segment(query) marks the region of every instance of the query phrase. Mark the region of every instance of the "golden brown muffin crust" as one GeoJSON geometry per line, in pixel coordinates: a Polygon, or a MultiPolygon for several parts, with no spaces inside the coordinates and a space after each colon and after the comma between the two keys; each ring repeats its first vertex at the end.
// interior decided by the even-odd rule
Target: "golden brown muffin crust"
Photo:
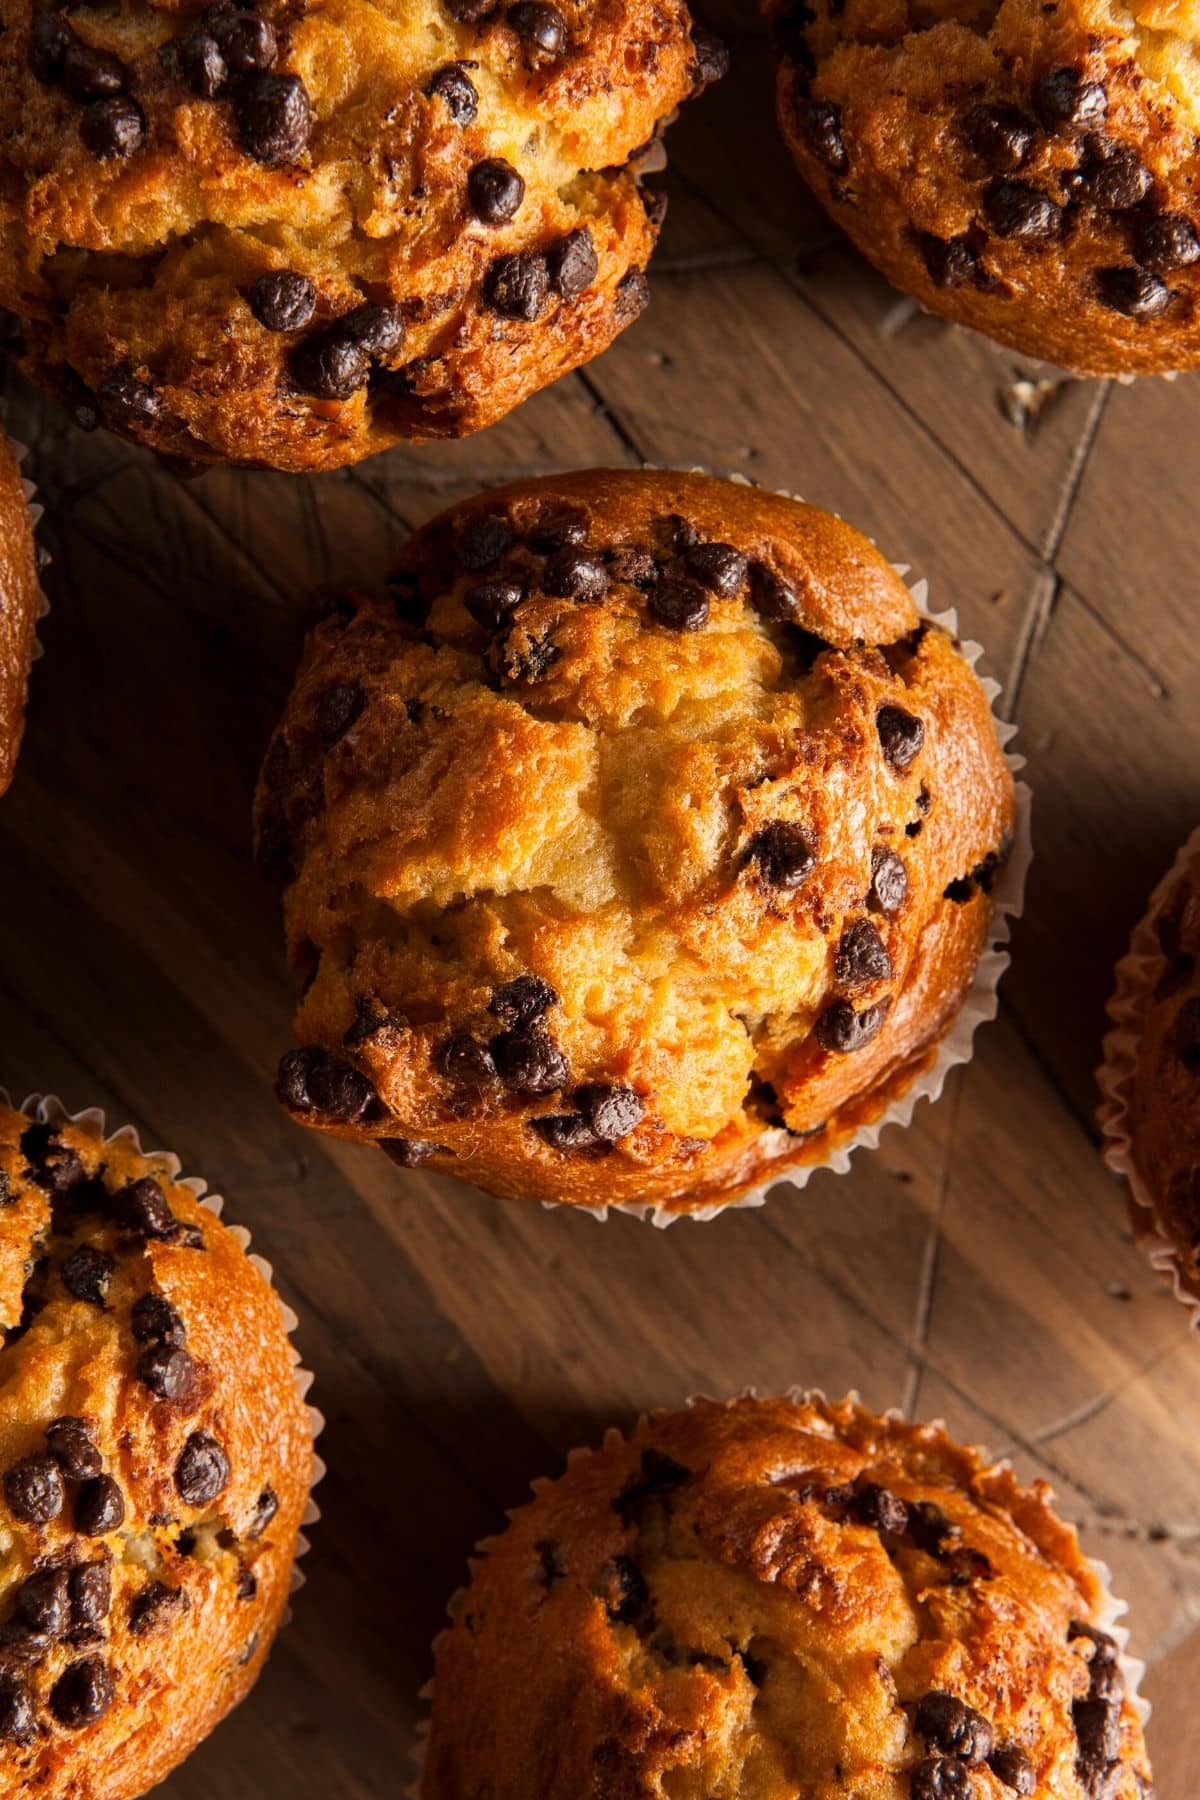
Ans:
{"type": "Polygon", "coordinates": [[[87,1122],[44,1125],[6,1108],[0,1110],[0,1628],[0,1789],[72,1800],[129,1800],[164,1778],[249,1690],[263,1665],[285,1604],[312,1468],[312,1434],[277,1296],[230,1231],[170,1172],[165,1158],[139,1155],[126,1134],[105,1143],[87,1122]]]}
{"type": "Polygon", "coordinates": [[[559,0],[555,6],[450,0],[263,0],[259,6],[136,0],[118,11],[93,3],[62,10],[2,0],[0,48],[0,301],[25,321],[28,372],[61,395],[84,425],[104,424],[185,461],[259,464],[299,472],[354,462],[399,440],[465,435],[500,418],[521,400],[603,349],[646,304],[645,268],[662,218],[658,200],[638,188],[639,157],[680,102],[724,71],[724,50],[691,22],[684,0],[559,0]]]}
{"type": "Polygon", "coordinates": [[[1156,1221],[1176,1248],[1181,1279],[1191,1293],[1200,1297],[1200,890],[1194,864],[1182,876],[1175,891],[1159,916],[1157,928],[1162,957],[1147,1006],[1138,1050],[1131,1105],[1131,1137],[1136,1166],[1154,1202],[1156,1221]]]}
{"type": "Polygon", "coordinates": [[[428,1800],[855,1800],[1145,1800],[1151,1779],[1136,1710],[1126,1692],[1116,1642],[1101,1630],[1104,1596],[1074,1532],[1054,1516],[1048,1486],[1020,1487],[1009,1470],[951,1442],[938,1426],[915,1426],[814,1397],[708,1403],[644,1420],[627,1441],[612,1433],[599,1453],[574,1456],[560,1480],[544,1484],[483,1552],[437,1646],[432,1728],[420,1794],[428,1800]]]}
{"type": "Polygon", "coordinates": [[[4,793],[12,780],[23,730],[28,678],[36,641],[36,624],[41,604],[33,524],[21,474],[7,439],[0,427],[0,794],[4,793]]]}
{"type": "Polygon", "coordinates": [[[392,578],[397,607],[367,604],[316,629],[265,765],[257,804],[260,854],[285,884],[288,951],[307,985],[278,1090],[296,1117],[509,1194],[588,1204],[655,1202],[681,1209],[719,1202],[828,1151],[881,1111],[928,1064],[970,985],[992,911],[988,888],[1013,832],[1014,792],[981,687],[947,634],[923,623],[897,574],[861,535],[828,514],[758,490],[695,475],[596,471],[516,485],[452,509],[409,541],[392,578]]]}
{"type": "Polygon", "coordinates": [[[1006,345],[1092,376],[1193,368],[1200,360],[1200,208],[1197,203],[1200,72],[1194,14],[1165,0],[1137,0],[1128,12],[1094,0],[1016,0],[814,0],[810,9],[786,0],[764,0],[781,52],[778,111],[785,135],[812,190],[863,252],[894,282],[932,311],[986,332],[1006,345]]]}

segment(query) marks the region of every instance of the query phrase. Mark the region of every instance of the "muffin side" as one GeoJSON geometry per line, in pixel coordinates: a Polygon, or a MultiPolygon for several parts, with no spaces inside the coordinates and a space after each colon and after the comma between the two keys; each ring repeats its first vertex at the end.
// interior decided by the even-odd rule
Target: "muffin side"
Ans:
{"type": "Polygon", "coordinates": [[[24,724],[28,680],[36,646],[36,626],[42,604],[33,521],[20,470],[7,438],[0,429],[0,796],[6,791],[14,775],[24,724]]]}

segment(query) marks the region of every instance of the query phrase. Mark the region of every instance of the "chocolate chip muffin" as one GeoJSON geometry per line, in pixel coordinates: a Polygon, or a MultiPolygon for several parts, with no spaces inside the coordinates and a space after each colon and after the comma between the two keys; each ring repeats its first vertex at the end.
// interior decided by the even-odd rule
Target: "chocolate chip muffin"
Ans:
{"type": "Polygon", "coordinates": [[[651,1800],[1014,1800],[1147,1800],[1151,1773],[1099,1580],[1043,1484],[1022,1488],[1009,1470],[951,1442],[940,1428],[873,1416],[856,1403],[807,1398],[698,1404],[642,1422],[627,1442],[613,1432],[598,1453],[577,1456],[488,1544],[437,1645],[432,1723],[421,1800],[579,1800],[651,1800]]]}
{"type": "Polygon", "coordinates": [[[724,71],[723,46],[691,23],[684,0],[560,0],[556,5],[487,0],[409,0],[387,9],[362,0],[132,0],[123,9],[53,0],[3,0],[0,46],[0,301],[24,321],[28,372],[61,395],[85,428],[98,423],[187,463],[233,462],[304,472],[353,462],[399,441],[473,433],[601,350],[642,311],[648,296],[645,268],[661,222],[661,200],[638,186],[645,154],[676,105],[724,71]]]}
{"type": "Polygon", "coordinates": [[[1149,0],[1127,11],[1089,3],[927,3],[923,0],[764,0],[779,39],[779,118],[802,171],[822,203],[871,261],[930,310],[982,330],[1010,347],[1087,375],[1133,374],[1193,368],[1200,362],[1200,232],[1198,122],[1200,114],[1192,29],[1187,16],[1149,0]]]}
{"type": "Polygon", "coordinates": [[[32,520],[24,483],[9,442],[0,428],[0,795],[7,789],[13,777],[23,729],[28,676],[36,645],[36,623],[42,604],[32,520]]]}
{"type": "Polygon", "coordinates": [[[392,577],[393,602],[350,604],[316,628],[261,777],[257,811],[259,854],[284,885],[289,957],[306,985],[277,1091],[293,1117],[506,1194],[563,1202],[709,1208],[804,1163],[820,1160],[885,1111],[930,1063],[969,990],[992,915],[991,884],[1011,845],[1015,793],[982,688],[948,634],[923,620],[895,571],[862,536],[829,514],[749,487],[676,472],[595,471],[518,484],[451,509],[409,540],[392,577]]]}
{"type": "Polygon", "coordinates": [[[173,1174],[174,1159],[141,1156],[128,1133],[105,1141],[94,1124],[35,1118],[0,1108],[0,1612],[0,1788],[7,1795],[58,1795],[78,1800],[129,1800],[161,1781],[249,1690],[260,1671],[285,1604],[312,1467],[312,1435],[277,1297],[240,1242],[173,1174]]]}

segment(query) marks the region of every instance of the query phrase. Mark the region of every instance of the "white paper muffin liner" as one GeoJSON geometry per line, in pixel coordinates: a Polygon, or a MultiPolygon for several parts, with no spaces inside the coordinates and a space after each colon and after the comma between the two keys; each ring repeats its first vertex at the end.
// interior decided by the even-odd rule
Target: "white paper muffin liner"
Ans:
{"type": "MultiPolygon", "coordinates": [[[[1144,1732],[1151,1715],[1151,1703],[1139,1692],[1146,1671],[1146,1662],[1128,1653],[1129,1628],[1121,1622],[1128,1612],[1128,1603],[1113,1595],[1111,1571],[1106,1562],[1089,1556],[1086,1560],[1102,1591],[1096,1618],[1090,1622],[1113,1637],[1118,1646],[1120,1666],[1125,1679],[1127,1696],[1134,1708],[1144,1732]]],[[[679,1410],[687,1410],[699,1404],[730,1406],[740,1400],[781,1398],[799,1404],[828,1402],[824,1390],[796,1385],[780,1395],[759,1395],[755,1388],[749,1387],[727,1400],[701,1394],[689,1395],[679,1410]]],[[[410,1756],[417,1773],[406,1791],[407,1800],[421,1800],[421,1784],[431,1728],[435,1678],[431,1677],[416,1697],[427,1705],[427,1715],[418,1723],[416,1741],[410,1756]]],[[[478,1541],[468,1559],[468,1581],[455,1590],[447,1604],[446,1613],[452,1624],[456,1621],[478,1567],[498,1541],[504,1529],[478,1541]]],[[[626,1442],[651,1415],[642,1413],[629,1433],[610,1426],[605,1432],[599,1449],[626,1442]]],[[[599,1453],[592,1446],[582,1445],[569,1450],[565,1458],[562,1472],[599,1453]]],[[[562,1476],[535,1477],[529,1484],[530,1500],[562,1476]]],[[[431,1644],[431,1659],[435,1660],[448,1628],[443,1627],[431,1644]]],[[[991,1471],[1012,1469],[1011,1459],[1003,1457],[986,1465],[991,1471]]],[[[900,1408],[889,1408],[881,1415],[884,1419],[905,1421],[906,1416],[900,1408]]],[[[530,1502],[523,1500],[505,1512],[505,1526],[530,1502]]],[[[942,1419],[924,1422],[951,1437],[942,1419]]],[[[851,1390],[844,1399],[852,1404],[862,1404],[857,1390],[851,1390]]]]}
{"type": "MultiPolygon", "coordinates": [[[[956,609],[935,612],[928,607],[928,581],[919,578],[906,584],[922,620],[948,632],[977,676],[991,709],[996,735],[1015,783],[1016,811],[1012,851],[994,883],[992,915],[987,939],[964,1003],[928,1067],[874,1120],[812,1162],[783,1170],[748,1192],[693,1209],[673,1209],[663,1204],[615,1201],[601,1207],[565,1202],[542,1202],[544,1209],[582,1213],[603,1222],[611,1211],[628,1214],[663,1230],[681,1218],[704,1224],[728,1210],[761,1207],[774,1189],[786,1186],[801,1190],[820,1169],[847,1173],[855,1150],[876,1148],[884,1130],[891,1125],[907,1127],[920,1100],[937,1101],[952,1069],[971,1060],[975,1029],[998,1014],[998,985],[1011,960],[1008,948],[1012,921],[1021,915],[1027,873],[1032,860],[1031,816],[1032,792],[1027,783],[1015,779],[1026,764],[1024,757],[1007,749],[1018,728],[998,716],[994,706],[1003,689],[994,678],[977,674],[984,647],[974,640],[959,639],[956,609]]],[[[690,473],[716,476],[742,486],[757,486],[742,473],[724,476],[704,467],[694,467],[690,473]]],[[[902,579],[912,574],[909,564],[892,564],[902,579]]],[[[779,496],[803,503],[801,496],[779,488],[779,496]]],[[[788,1133],[779,1132],[781,1142],[788,1142],[788,1133]]]]}
{"type": "MultiPolygon", "coordinates": [[[[37,1123],[53,1125],[67,1123],[90,1130],[103,1145],[119,1142],[128,1143],[134,1153],[160,1165],[167,1179],[189,1190],[202,1206],[220,1220],[224,1206],[223,1196],[209,1192],[204,1178],[181,1176],[181,1162],[173,1152],[144,1151],[136,1128],[129,1124],[108,1133],[104,1111],[93,1107],[71,1114],[56,1095],[31,1094],[15,1109],[37,1123]]],[[[301,1522],[303,1528],[312,1528],[321,1516],[311,1493],[327,1471],[314,1445],[326,1421],[317,1408],[307,1404],[307,1396],[314,1379],[312,1372],[301,1367],[299,1350],[289,1344],[294,1367],[293,1376],[298,1394],[305,1403],[314,1446],[308,1500],[301,1522]]],[[[251,1262],[274,1291],[273,1269],[267,1260],[250,1249],[250,1232],[241,1225],[226,1226],[251,1262]]],[[[304,1585],[305,1577],[298,1563],[311,1547],[302,1530],[297,1535],[290,1581],[291,1595],[304,1585]]],[[[283,1327],[290,1340],[300,1320],[276,1292],[283,1327]]],[[[0,1105],[14,1106],[6,1089],[0,1087],[0,1105]]],[[[279,1630],[291,1621],[290,1603],[281,1616],[279,1630]]]]}
{"type": "Polygon", "coordinates": [[[1155,1201],[1137,1167],[1132,1144],[1131,1101],[1147,1006],[1165,960],[1157,935],[1157,922],[1187,873],[1200,870],[1200,831],[1197,827],[1180,850],[1173,863],[1151,895],[1146,912],[1132,933],[1129,949],[1116,966],[1114,989],[1106,1009],[1112,1028],[1103,1039],[1103,1060],[1096,1077],[1102,1098],[1096,1114],[1102,1135],[1102,1154],[1106,1165],[1128,1183],[1130,1221],[1138,1244],[1188,1312],[1191,1328],[1200,1330],[1200,1295],[1188,1290],[1175,1246],[1160,1228],[1155,1201]]]}

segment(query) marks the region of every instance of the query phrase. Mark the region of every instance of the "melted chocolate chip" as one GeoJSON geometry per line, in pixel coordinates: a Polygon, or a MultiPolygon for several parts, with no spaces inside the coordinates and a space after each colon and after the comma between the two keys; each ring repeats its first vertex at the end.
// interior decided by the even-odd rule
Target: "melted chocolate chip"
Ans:
{"type": "Polygon", "coordinates": [[[169,1627],[177,1616],[188,1607],[186,1591],[155,1579],[135,1596],[130,1606],[129,1626],[132,1636],[141,1637],[159,1629],[169,1627]]]}
{"type": "Polygon", "coordinates": [[[180,1316],[173,1306],[157,1293],[148,1292],[137,1299],[131,1310],[131,1328],[134,1338],[140,1343],[157,1343],[170,1346],[182,1346],[186,1339],[186,1332],[180,1316]]]}
{"type": "Polygon", "coordinates": [[[57,1463],[50,1456],[27,1456],[11,1466],[5,1473],[3,1481],[4,1498],[13,1516],[21,1522],[38,1525],[47,1524],[59,1516],[63,1508],[65,1497],[62,1477],[57,1463]]]}
{"type": "Polygon", "coordinates": [[[55,1420],[47,1427],[45,1435],[49,1452],[67,1478],[74,1481],[86,1481],[99,1475],[103,1466],[103,1459],[93,1437],[91,1428],[84,1419],[72,1416],[65,1416],[55,1420]]]}
{"type": "Polygon", "coordinates": [[[604,1147],[581,1113],[564,1115],[553,1115],[535,1118],[529,1121],[530,1127],[551,1148],[561,1153],[568,1153],[599,1150],[604,1147]]]}
{"type": "Polygon", "coordinates": [[[877,928],[867,920],[858,920],[844,931],[835,955],[834,968],[835,979],[839,987],[851,990],[891,978],[894,972],[891,959],[877,928]]]}
{"type": "Polygon", "coordinates": [[[1107,98],[1104,88],[1097,82],[1085,80],[1082,69],[1068,66],[1060,66],[1038,78],[1033,89],[1034,106],[1039,118],[1048,131],[1054,132],[1066,129],[1082,129],[1098,125],[1103,119],[1107,109],[1107,98]]]}
{"type": "Polygon", "coordinates": [[[771,620],[792,623],[799,622],[801,614],[800,600],[795,588],[763,562],[754,562],[750,571],[752,603],[758,611],[771,620]]]}
{"type": "Polygon", "coordinates": [[[468,1032],[459,1032],[445,1040],[435,1052],[434,1061],[438,1072],[457,1086],[472,1088],[484,1088],[496,1079],[496,1068],[491,1054],[486,1046],[468,1032]]]}
{"type": "Polygon", "coordinates": [[[162,398],[151,385],[137,377],[128,367],[113,370],[103,381],[99,390],[99,396],[105,416],[109,423],[127,429],[137,429],[151,427],[161,415],[163,408],[162,398]]]}
{"type": "Polygon", "coordinates": [[[534,322],[546,311],[550,290],[550,271],[546,255],[535,251],[511,253],[496,259],[489,267],[483,283],[484,299],[489,308],[500,316],[524,322],[534,322]]]}
{"type": "Polygon", "coordinates": [[[236,1596],[239,1601],[248,1601],[254,1599],[258,1590],[257,1580],[253,1572],[242,1564],[238,1571],[236,1590],[236,1596]]]}
{"type": "Polygon", "coordinates": [[[550,984],[533,974],[524,974],[500,986],[492,993],[488,1011],[514,1025],[528,1023],[538,1018],[552,1007],[559,1004],[559,996],[550,984]]]}
{"type": "Polygon", "coordinates": [[[1098,271],[1096,279],[1100,298],[1108,308],[1135,319],[1153,318],[1165,311],[1170,302],[1170,291],[1159,277],[1149,270],[1130,266],[1118,266],[1098,271]]]}
{"type": "Polygon", "coordinates": [[[126,1185],[113,1195],[113,1209],[123,1230],[137,1237],[148,1239],[166,1239],[173,1235],[177,1223],[159,1182],[147,1176],[126,1185]]]}
{"type": "Polygon", "coordinates": [[[87,1536],[102,1536],[118,1529],[124,1521],[126,1514],[125,1503],[117,1482],[110,1475],[100,1474],[81,1484],[75,1498],[74,1517],[76,1529],[87,1536]]]}
{"type": "Polygon", "coordinates": [[[73,1298],[99,1307],[103,1306],[115,1267],[115,1259],[107,1253],[85,1244],[78,1247],[64,1260],[61,1272],[64,1285],[73,1298]]]}
{"type": "Polygon", "coordinates": [[[121,93],[126,84],[127,72],[121,59],[109,51],[91,45],[73,34],[64,51],[60,74],[61,83],[71,98],[81,103],[121,93]]]}
{"type": "Polygon", "coordinates": [[[111,1605],[111,1567],[106,1560],[82,1565],[71,1570],[69,1580],[72,1626],[82,1629],[96,1628],[107,1616],[111,1605]]]}
{"type": "Polygon", "coordinates": [[[835,103],[809,100],[802,103],[799,116],[802,131],[813,153],[826,169],[835,174],[845,174],[849,167],[849,158],[841,128],[841,109],[835,103]]]}
{"type": "Polygon", "coordinates": [[[477,584],[464,595],[464,606],[473,619],[487,631],[494,632],[502,628],[525,597],[525,588],[518,580],[499,579],[477,584]]]}
{"type": "Polygon", "coordinates": [[[227,1456],[222,1446],[208,1432],[196,1431],[189,1436],[175,1466],[175,1485],[185,1504],[191,1507],[200,1507],[214,1500],[224,1489],[229,1479],[230,1468],[227,1456]]]}
{"type": "Polygon", "coordinates": [[[198,24],[178,37],[169,45],[169,54],[180,76],[190,90],[202,98],[213,99],[220,93],[227,82],[229,73],[216,38],[211,30],[198,24]]]}
{"type": "Polygon", "coordinates": [[[252,158],[268,168],[281,167],[296,160],[306,148],[311,134],[313,119],[308,93],[302,80],[291,74],[260,73],[249,77],[238,87],[234,100],[234,116],[241,148],[252,158]]]}
{"type": "Polygon", "coordinates": [[[377,1097],[369,1080],[353,1066],[315,1045],[285,1053],[279,1065],[276,1092],[285,1105],[299,1112],[317,1111],[343,1123],[351,1123],[361,1118],[377,1097]]]}
{"type": "Polygon", "coordinates": [[[311,320],[316,304],[316,288],[308,278],[295,271],[275,270],[261,275],[247,291],[247,301],[256,319],[271,332],[292,332],[303,328],[311,320]]]}
{"type": "Polygon", "coordinates": [[[634,1090],[626,1086],[593,1083],[580,1087],[575,1094],[575,1103],[595,1139],[606,1142],[619,1141],[631,1133],[644,1115],[644,1102],[634,1090]]]}
{"type": "Polygon", "coordinates": [[[926,1695],[919,1704],[915,1716],[915,1729],[928,1743],[948,1755],[970,1764],[977,1764],[986,1760],[994,1747],[994,1733],[991,1725],[979,1712],[954,1695],[941,1691],[935,1691],[926,1695]]]}
{"type": "Polygon", "coordinates": [[[925,728],[921,720],[904,709],[891,704],[881,706],[876,715],[876,728],[885,757],[892,768],[900,772],[906,771],[914,761],[924,744],[925,728]]]}
{"type": "Polygon", "coordinates": [[[589,523],[587,514],[575,509],[552,514],[540,519],[530,534],[530,546],[540,555],[548,557],[567,547],[579,547],[586,544],[589,536],[589,523]]]}
{"type": "Polygon", "coordinates": [[[277,1494],[272,1487],[267,1486],[260,1492],[252,1515],[246,1529],[246,1537],[252,1541],[260,1538],[278,1512],[279,1502],[277,1494]]]}
{"type": "Polygon", "coordinates": [[[16,1613],[33,1631],[52,1640],[62,1637],[68,1628],[70,1617],[70,1601],[67,1569],[59,1568],[34,1572],[19,1586],[15,1598],[16,1613]]]}
{"type": "Polygon", "coordinates": [[[614,295],[613,310],[614,319],[621,328],[625,328],[640,316],[650,304],[651,294],[648,280],[642,268],[633,268],[625,275],[618,285],[614,295]]]}
{"type": "Polygon", "coordinates": [[[464,126],[473,123],[478,113],[479,99],[478,92],[470,78],[465,65],[461,63],[448,63],[435,73],[425,91],[427,96],[441,98],[455,122],[464,126]]]}
{"type": "Polygon", "coordinates": [[[609,589],[609,574],[603,563],[583,550],[568,546],[553,554],[548,561],[541,579],[541,585],[546,593],[582,604],[599,602],[605,598],[609,589]]]}
{"type": "Polygon", "coordinates": [[[929,1501],[919,1501],[910,1504],[908,1534],[917,1548],[934,1557],[940,1557],[944,1554],[946,1545],[958,1539],[961,1534],[959,1528],[951,1522],[941,1508],[929,1501]]]}
{"type": "Polygon", "coordinates": [[[709,619],[710,603],[708,596],[699,582],[691,579],[664,578],[649,591],[648,610],[657,623],[674,632],[689,633],[702,629],[709,619]]]}
{"type": "Polygon", "coordinates": [[[905,1502],[890,1490],[873,1483],[864,1483],[856,1487],[850,1508],[853,1515],[858,1521],[885,1534],[902,1535],[908,1527],[908,1508],[905,1502]]]}
{"type": "Polygon", "coordinates": [[[30,28],[27,49],[27,65],[38,81],[46,85],[56,83],[61,77],[65,55],[74,38],[73,28],[63,14],[51,8],[46,8],[35,13],[30,28]]]}
{"type": "Polygon", "coordinates": [[[965,134],[971,146],[993,173],[1012,173],[1021,167],[1029,157],[1036,135],[1036,125],[1028,115],[1012,105],[979,105],[972,109],[965,121],[965,134]]]}
{"type": "Polygon", "coordinates": [[[128,157],[141,148],[147,137],[147,123],[141,107],[127,95],[120,94],[94,100],[84,108],[79,125],[80,138],[86,149],[99,160],[128,157]]]}
{"type": "Polygon", "coordinates": [[[1089,145],[1089,153],[1075,180],[1076,191],[1097,206],[1113,211],[1125,211],[1137,206],[1149,193],[1152,182],[1150,172],[1128,148],[1111,144],[1102,139],[1093,139],[1089,145]]]}
{"type": "Polygon", "coordinates": [[[433,1142],[420,1140],[396,1138],[379,1140],[380,1146],[399,1167],[407,1169],[416,1169],[442,1151],[442,1147],[433,1142]]]}
{"type": "Polygon", "coordinates": [[[1134,250],[1138,263],[1161,274],[1191,264],[1200,259],[1200,238],[1189,220],[1181,214],[1159,214],[1137,222],[1134,234],[1134,250]]]}
{"type": "Polygon", "coordinates": [[[691,1478],[693,1472],[668,1454],[649,1445],[641,1453],[641,1474],[621,1491],[613,1503],[614,1509],[625,1523],[634,1523],[646,1500],[659,1499],[676,1490],[691,1478]]]}
{"type": "Polygon", "coordinates": [[[994,182],[984,195],[984,210],[989,225],[1000,237],[1024,240],[1041,240],[1057,235],[1062,223],[1062,209],[1046,195],[1026,182],[1011,180],[994,182]]]}
{"type": "Polygon", "coordinates": [[[1121,1706],[1105,1699],[1089,1697],[1072,1703],[1072,1716],[1078,1744],[1078,1765],[1085,1784],[1091,1786],[1097,1777],[1119,1755],[1121,1706]]]}
{"type": "Polygon", "coordinates": [[[943,239],[929,233],[920,233],[919,243],[926,268],[935,285],[944,289],[957,287],[974,278],[980,269],[978,256],[966,236],[943,239]]]}
{"type": "Polygon", "coordinates": [[[193,1359],[185,1349],[163,1345],[150,1345],[142,1352],[137,1365],[139,1379],[156,1398],[173,1401],[185,1399],[195,1389],[196,1369],[193,1359]]]}
{"type": "Polygon", "coordinates": [[[79,1729],[98,1720],[108,1712],[115,1698],[115,1684],[107,1666],[99,1656],[89,1656],[70,1664],[51,1689],[49,1700],[50,1710],[59,1723],[71,1729],[79,1729]]]}
{"type": "Polygon", "coordinates": [[[768,887],[788,891],[796,889],[811,872],[816,862],[816,848],[808,832],[799,824],[789,821],[774,821],[760,828],[751,839],[747,851],[748,859],[757,864],[762,880],[768,887]]]}
{"type": "Polygon", "coordinates": [[[506,223],[514,218],[522,205],[526,191],[525,181],[517,170],[503,158],[487,158],[473,167],[468,178],[468,196],[472,212],[483,223],[494,226],[506,223]]]}
{"type": "Polygon", "coordinates": [[[534,0],[522,0],[509,7],[506,15],[507,23],[527,46],[547,56],[559,57],[567,47],[567,25],[564,17],[557,7],[534,0]]]}
{"type": "Polygon", "coordinates": [[[1032,1764],[1026,1753],[1018,1745],[1002,1746],[990,1754],[987,1759],[989,1769],[1002,1784],[1021,1796],[1032,1796],[1036,1793],[1037,1780],[1032,1764]]]}
{"type": "Polygon", "coordinates": [[[592,286],[598,273],[599,264],[592,235],[588,227],[580,227],[561,237],[546,253],[551,286],[562,298],[574,299],[592,286]]]}
{"type": "Polygon", "coordinates": [[[366,704],[366,695],[358,683],[337,684],[323,692],[318,703],[314,721],[317,734],[326,746],[332,746],[340,740],[361,715],[366,704]]]}
{"type": "Polygon", "coordinates": [[[650,1598],[645,1579],[635,1562],[627,1556],[616,1556],[601,1569],[598,1596],[604,1604],[610,1621],[614,1623],[630,1623],[648,1608],[650,1598]]]}
{"type": "Polygon", "coordinates": [[[278,42],[274,28],[268,19],[253,11],[235,11],[222,14],[214,20],[211,30],[229,72],[238,75],[247,75],[265,71],[273,65],[278,53],[278,42]]]}
{"type": "Polygon", "coordinates": [[[731,545],[719,542],[697,544],[686,552],[685,567],[688,574],[719,598],[730,599],[740,593],[748,578],[749,568],[747,559],[731,545]]]}
{"type": "Polygon", "coordinates": [[[493,566],[513,547],[514,535],[509,521],[502,516],[493,514],[480,514],[469,520],[459,533],[456,544],[457,559],[463,568],[471,572],[478,572],[493,566]]]}
{"type": "Polygon", "coordinates": [[[819,1016],[814,1027],[814,1035],[819,1045],[826,1050],[843,1054],[853,1053],[865,1047],[877,1034],[885,1019],[889,1003],[887,999],[861,1012],[857,1012],[848,1000],[836,1000],[819,1016]]]}
{"type": "Polygon", "coordinates": [[[911,1775],[911,1800],[970,1800],[975,1793],[975,1785],[966,1765],[958,1760],[928,1757],[914,1765],[911,1775]]]}
{"type": "Polygon", "coordinates": [[[490,1047],[497,1071],[505,1085],[516,1092],[534,1094],[551,1092],[566,1086],[570,1077],[569,1065],[560,1048],[540,1023],[527,1023],[505,1032],[493,1039],[490,1047]]]}
{"type": "Polygon", "coordinates": [[[871,884],[865,901],[870,911],[893,915],[901,909],[907,895],[908,881],[906,870],[900,857],[890,850],[878,847],[872,851],[871,868],[871,884]]]}
{"type": "Polygon", "coordinates": [[[30,1743],[36,1735],[36,1721],[34,1703],[29,1689],[9,1676],[0,1678],[0,1741],[24,1745],[30,1743]]]}

